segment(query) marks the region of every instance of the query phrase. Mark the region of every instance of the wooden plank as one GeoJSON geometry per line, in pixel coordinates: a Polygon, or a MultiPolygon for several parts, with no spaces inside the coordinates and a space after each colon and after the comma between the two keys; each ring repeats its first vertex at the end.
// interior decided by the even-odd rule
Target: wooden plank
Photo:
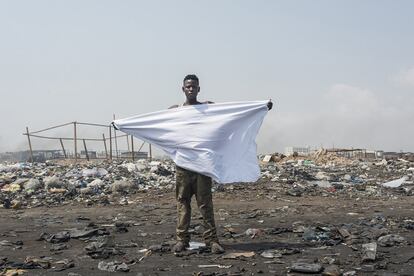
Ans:
{"type": "Polygon", "coordinates": [[[104,145],[105,151],[106,159],[108,159],[108,154],[106,141],[104,133],[103,135],[102,133],[104,145]]]}
{"type": "MultiPolygon", "coordinates": [[[[114,128],[114,132],[115,144],[116,158],[119,159],[118,145],[117,140],[117,135],[115,127],[114,128]]],[[[115,114],[113,114],[113,120],[115,120],[115,114]]]]}
{"type": "Polygon", "coordinates": [[[65,159],[67,159],[67,155],[65,150],[63,142],[61,138],[59,138],[62,149],[65,159]]]}
{"type": "Polygon", "coordinates": [[[89,157],[86,145],[86,142],[83,138],[83,142],[86,158],[88,162],[90,160],[89,157]]]}
{"type": "Polygon", "coordinates": [[[26,128],[26,133],[28,140],[29,147],[30,153],[31,162],[33,163],[34,160],[33,155],[32,145],[31,143],[29,131],[27,126],[26,128]]]}
{"type": "Polygon", "coordinates": [[[110,147],[109,154],[109,159],[112,160],[112,125],[110,125],[109,128],[109,149],[110,147]]]}
{"type": "Polygon", "coordinates": [[[74,124],[74,153],[75,163],[77,163],[77,127],[76,122],[72,123],[74,124]]]}
{"type": "Polygon", "coordinates": [[[134,145],[134,140],[132,134],[131,136],[131,141],[132,155],[132,160],[135,161],[134,145]]]}

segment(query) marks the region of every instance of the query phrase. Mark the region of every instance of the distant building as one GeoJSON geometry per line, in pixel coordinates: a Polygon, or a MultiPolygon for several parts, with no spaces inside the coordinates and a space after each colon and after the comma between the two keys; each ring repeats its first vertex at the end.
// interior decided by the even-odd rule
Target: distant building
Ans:
{"type": "MultiPolygon", "coordinates": [[[[96,159],[97,157],[97,152],[95,151],[87,151],[89,159],[96,159]]],[[[86,153],[83,149],[80,154],[80,158],[82,158],[86,159],[86,153]]]]}
{"type": "MultiPolygon", "coordinates": [[[[147,159],[148,157],[148,152],[138,152],[134,151],[134,158],[137,159],[147,159]]],[[[132,159],[132,151],[125,151],[127,152],[122,152],[120,156],[121,158],[125,158],[132,159]]]]}
{"type": "MultiPolygon", "coordinates": [[[[36,162],[44,162],[47,160],[64,158],[63,152],[60,150],[33,150],[33,161],[36,162]]],[[[9,152],[3,153],[0,155],[0,160],[4,161],[15,162],[30,162],[31,158],[30,151],[26,150],[28,151],[9,152]]]]}
{"type": "Polygon", "coordinates": [[[402,153],[396,152],[384,152],[383,155],[384,158],[387,159],[398,159],[402,157],[403,155],[402,153]]]}
{"type": "Polygon", "coordinates": [[[310,147],[294,147],[290,146],[285,148],[285,155],[287,156],[291,156],[295,153],[297,153],[299,155],[303,155],[305,156],[310,154],[311,152],[311,151],[310,147]]]}
{"type": "Polygon", "coordinates": [[[360,149],[350,149],[336,148],[332,148],[334,149],[329,149],[326,151],[333,153],[334,153],[339,156],[347,158],[360,159],[376,159],[383,158],[384,154],[384,152],[380,150],[378,151],[374,150],[360,149]]]}

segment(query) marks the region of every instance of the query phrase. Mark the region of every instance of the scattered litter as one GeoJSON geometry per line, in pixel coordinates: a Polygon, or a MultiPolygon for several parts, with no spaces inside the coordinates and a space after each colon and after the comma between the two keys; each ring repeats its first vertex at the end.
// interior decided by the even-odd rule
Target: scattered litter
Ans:
{"type": "Polygon", "coordinates": [[[69,259],[64,259],[59,261],[58,261],[54,263],[55,265],[54,271],[62,271],[75,267],[74,261],[69,259]]]}
{"type": "Polygon", "coordinates": [[[319,273],[321,272],[323,268],[322,265],[318,264],[299,263],[295,263],[290,267],[290,271],[292,272],[309,273],[319,273]]]}
{"type": "Polygon", "coordinates": [[[258,235],[260,235],[262,231],[260,229],[254,228],[250,228],[245,231],[245,235],[248,236],[253,239],[258,235]]]}
{"type": "Polygon", "coordinates": [[[395,188],[399,187],[408,179],[405,175],[404,177],[391,181],[387,182],[382,184],[382,186],[386,187],[395,188]]]}
{"type": "Polygon", "coordinates": [[[376,259],[377,247],[377,243],[373,242],[373,243],[362,244],[362,261],[373,261],[376,259]]]}
{"type": "MultiPolygon", "coordinates": [[[[0,248],[5,252],[13,250],[17,254],[25,254],[19,259],[11,260],[0,256],[0,275],[45,274],[72,268],[75,264],[74,260],[64,258],[74,251],[84,248],[84,252],[78,257],[87,259],[102,271],[115,272],[128,271],[135,262],[147,266],[160,261],[154,273],[165,271],[169,274],[175,273],[173,264],[164,265],[161,261],[177,255],[180,267],[194,266],[194,260],[199,260],[198,268],[210,268],[215,274],[240,275],[252,273],[286,273],[291,261],[296,260],[289,268],[291,272],[306,273],[317,273],[327,276],[364,274],[369,273],[385,276],[392,270],[402,275],[410,275],[411,271],[402,271],[413,258],[408,252],[412,249],[413,218],[405,208],[397,217],[388,213],[400,210],[399,200],[406,202],[414,195],[414,167],[412,159],[362,160],[334,156],[327,151],[312,155],[288,157],[274,154],[260,158],[262,179],[253,185],[247,184],[212,185],[216,197],[223,199],[235,195],[243,203],[239,209],[228,206],[218,210],[220,240],[229,245],[230,252],[220,258],[213,257],[203,242],[190,242],[188,249],[178,254],[172,254],[173,233],[166,233],[164,227],[173,227],[176,218],[175,207],[167,198],[174,189],[175,175],[175,165],[169,160],[156,161],[140,160],[135,162],[119,160],[73,164],[44,163],[0,165],[0,207],[5,217],[19,223],[26,221],[33,210],[45,210],[45,214],[39,215],[32,220],[37,228],[49,232],[40,234],[39,241],[29,241],[24,245],[19,239],[26,241],[22,229],[8,229],[1,234],[0,248]],[[70,212],[77,203],[86,210],[73,216],[69,222],[62,213],[57,214],[49,208],[60,205],[62,210],[70,212]],[[42,254],[49,253],[53,258],[30,253],[38,257],[26,257],[26,250],[34,243],[43,249],[42,254]],[[95,216],[92,209],[115,204],[114,213],[95,216]],[[251,204],[255,199],[277,202],[262,207],[251,204]],[[339,207],[346,219],[328,219],[333,215],[338,214],[339,207]],[[308,210],[318,210],[318,217],[306,218],[308,210]],[[310,252],[314,259],[302,261],[301,257],[310,252]],[[315,198],[322,200],[328,197],[327,203],[310,201],[315,198]],[[153,196],[157,202],[147,202],[153,196]],[[28,269],[38,269],[43,272],[33,272],[28,269]],[[390,210],[384,211],[383,206],[390,206],[390,210]],[[224,264],[214,264],[221,259],[224,264]],[[231,269],[223,272],[217,269],[231,269]]],[[[201,240],[203,235],[202,223],[197,217],[191,224],[192,239],[201,240]]]]}
{"type": "Polygon", "coordinates": [[[82,170],[82,175],[85,177],[100,177],[104,176],[108,174],[108,171],[102,168],[94,168],[90,169],[86,169],[82,170]]]}
{"type": "Polygon", "coordinates": [[[238,252],[234,253],[229,253],[221,257],[224,259],[236,259],[242,257],[246,258],[250,258],[254,256],[255,256],[255,252],[238,252]]]}
{"type": "Polygon", "coordinates": [[[102,261],[98,263],[98,269],[103,271],[116,272],[129,272],[130,269],[129,268],[127,264],[123,262],[116,262],[118,261],[108,262],[102,261]]]}
{"type": "Polygon", "coordinates": [[[227,269],[232,267],[232,265],[226,265],[214,264],[210,264],[208,265],[198,265],[199,268],[213,268],[217,267],[218,268],[227,269]]]}
{"type": "Polygon", "coordinates": [[[283,255],[274,251],[276,250],[267,250],[263,252],[260,255],[264,258],[272,259],[275,258],[281,258],[282,256],[283,255]]]}
{"type": "Polygon", "coordinates": [[[7,270],[2,273],[0,273],[1,276],[14,276],[23,275],[28,272],[27,270],[19,269],[5,269],[7,270]]]}
{"type": "Polygon", "coordinates": [[[400,244],[405,242],[405,238],[399,235],[393,234],[388,234],[390,235],[386,235],[379,238],[378,239],[377,241],[380,246],[386,247],[390,247],[395,245],[400,244]]]}
{"type": "Polygon", "coordinates": [[[206,244],[205,243],[197,242],[190,242],[189,244],[189,248],[188,246],[187,250],[195,250],[199,249],[203,247],[206,247],[206,244]]]}
{"type": "Polygon", "coordinates": [[[323,269],[322,276],[340,276],[342,275],[341,271],[338,266],[334,265],[331,265],[323,269]]]}

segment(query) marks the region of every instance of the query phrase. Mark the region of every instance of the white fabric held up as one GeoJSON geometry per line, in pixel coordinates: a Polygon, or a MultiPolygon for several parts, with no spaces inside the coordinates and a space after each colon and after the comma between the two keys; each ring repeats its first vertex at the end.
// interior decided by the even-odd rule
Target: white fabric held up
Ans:
{"type": "Polygon", "coordinates": [[[242,102],[207,104],[185,106],[113,121],[115,127],[121,131],[159,147],[179,166],[211,177],[218,183],[247,182],[254,182],[261,176],[257,158],[257,148],[255,140],[263,120],[268,110],[266,101],[254,101],[250,102],[242,102]]]}

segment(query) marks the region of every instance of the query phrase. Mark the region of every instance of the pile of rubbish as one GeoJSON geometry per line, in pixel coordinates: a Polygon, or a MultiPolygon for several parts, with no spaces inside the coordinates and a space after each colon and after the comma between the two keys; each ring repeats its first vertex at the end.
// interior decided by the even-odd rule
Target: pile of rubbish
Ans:
{"type": "Polygon", "coordinates": [[[306,156],[302,156],[296,153],[296,152],[292,155],[288,156],[278,153],[263,156],[262,159],[265,163],[268,162],[276,162],[281,163],[289,161],[294,161],[303,160],[305,157],[307,161],[311,161],[317,164],[325,164],[330,163],[347,165],[352,163],[353,159],[340,156],[332,152],[328,152],[327,150],[321,149],[311,154],[306,156]]]}
{"type": "MultiPolygon", "coordinates": [[[[61,205],[70,202],[85,202],[89,204],[112,204],[114,196],[123,197],[121,203],[128,204],[128,195],[149,190],[166,191],[174,190],[175,166],[171,160],[153,161],[143,159],[135,162],[121,161],[75,164],[62,164],[49,162],[43,163],[32,163],[0,164],[0,204],[7,208],[13,208],[61,205]]],[[[341,157],[325,152],[318,152],[311,156],[304,157],[296,156],[291,158],[278,154],[266,156],[261,163],[261,169],[262,176],[258,183],[266,183],[282,193],[293,196],[312,195],[336,195],[340,194],[355,197],[412,196],[414,192],[414,162],[402,159],[366,161],[341,157]]],[[[232,189],[234,185],[225,185],[226,189],[232,189]]],[[[240,188],[247,187],[247,184],[239,184],[240,188]]],[[[216,185],[214,189],[222,189],[216,185]]]]}
{"type": "Polygon", "coordinates": [[[3,210],[0,251],[6,252],[13,251],[14,255],[0,254],[0,275],[32,275],[34,269],[52,273],[72,270],[67,275],[75,276],[86,275],[92,271],[96,273],[128,273],[141,276],[141,271],[161,272],[200,275],[239,275],[295,273],[344,276],[359,275],[412,275],[414,221],[410,207],[414,193],[414,161],[404,159],[380,159],[371,161],[339,157],[322,151],[316,155],[287,157],[277,154],[266,156],[261,165],[261,178],[255,183],[214,184],[215,202],[219,202],[216,217],[219,239],[226,247],[225,254],[214,256],[201,241],[204,229],[200,216],[194,215],[190,227],[192,238],[188,250],[178,253],[170,251],[175,242],[173,231],[176,225],[175,201],[171,199],[175,184],[175,165],[171,160],[153,161],[148,160],[69,164],[47,162],[35,163],[0,164],[0,207],[23,210],[3,210]],[[66,212],[66,208],[47,208],[73,203],[87,204],[89,208],[73,204],[71,212],[66,212]],[[149,200],[132,205],[138,193],[144,193],[149,200]],[[27,250],[33,245],[40,250],[27,250]],[[130,205],[126,208],[111,205],[130,205]]]}
{"type": "Polygon", "coordinates": [[[63,165],[51,162],[39,163],[0,164],[0,202],[6,208],[13,208],[46,206],[62,204],[69,201],[109,203],[108,195],[126,195],[146,191],[150,189],[172,190],[174,186],[175,166],[171,161],[157,161],[139,160],[133,163],[129,162],[103,162],[99,164],[75,164],[63,165]]]}
{"type": "Polygon", "coordinates": [[[397,197],[400,195],[405,196],[410,196],[414,195],[414,162],[402,159],[390,160],[385,159],[369,161],[339,157],[334,154],[317,152],[317,154],[310,156],[285,157],[280,155],[271,155],[265,156],[261,165],[262,169],[262,180],[270,181],[274,187],[279,188],[281,191],[293,196],[300,196],[304,194],[345,194],[349,196],[356,196],[361,197],[365,196],[374,197],[392,196],[397,197]]]}

